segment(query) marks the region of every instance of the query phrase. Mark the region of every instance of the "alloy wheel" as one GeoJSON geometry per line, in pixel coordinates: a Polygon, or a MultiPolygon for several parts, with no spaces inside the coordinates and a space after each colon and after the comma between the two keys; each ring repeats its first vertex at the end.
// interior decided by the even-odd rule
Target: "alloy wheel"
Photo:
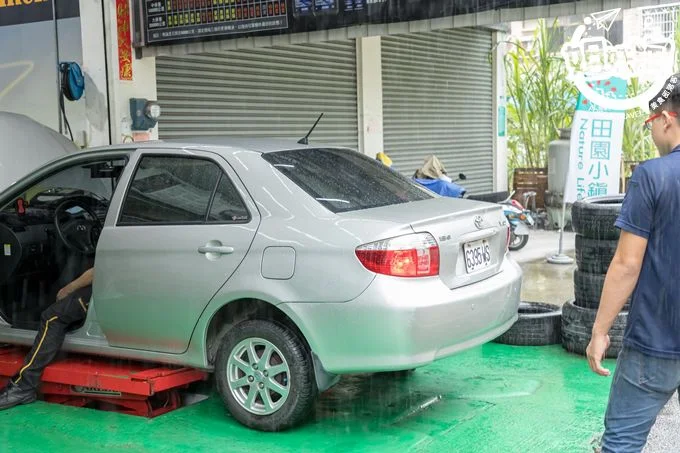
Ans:
{"type": "Polygon", "coordinates": [[[259,415],[269,415],[274,413],[284,405],[288,398],[290,390],[290,368],[283,354],[273,343],[261,338],[247,338],[236,345],[231,351],[227,365],[227,372],[229,387],[238,404],[251,413],[259,415]]]}

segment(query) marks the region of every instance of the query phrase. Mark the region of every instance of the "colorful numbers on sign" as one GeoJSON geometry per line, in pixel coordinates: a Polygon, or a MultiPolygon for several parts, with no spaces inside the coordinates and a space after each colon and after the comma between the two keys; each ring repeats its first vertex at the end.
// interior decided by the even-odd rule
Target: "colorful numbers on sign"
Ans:
{"type": "Polygon", "coordinates": [[[246,33],[287,28],[288,22],[286,0],[145,0],[146,34],[148,43],[205,36],[246,33]]]}
{"type": "MultiPolygon", "coordinates": [[[[248,18],[258,18],[286,14],[286,9],[285,0],[167,0],[155,0],[147,3],[147,11],[149,15],[157,13],[189,13],[201,18],[200,21],[204,21],[207,12],[216,20],[233,20],[237,17],[248,18]]],[[[196,18],[196,23],[200,20],[196,18]]]]}

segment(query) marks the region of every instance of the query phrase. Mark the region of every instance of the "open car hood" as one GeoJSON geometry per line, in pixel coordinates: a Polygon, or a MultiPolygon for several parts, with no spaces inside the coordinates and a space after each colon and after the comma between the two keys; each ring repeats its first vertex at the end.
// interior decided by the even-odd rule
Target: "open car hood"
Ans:
{"type": "Polygon", "coordinates": [[[59,133],[23,115],[7,112],[0,112],[0,193],[6,189],[16,181],[50,161],[79,150],[75,144],[59,133]]]}

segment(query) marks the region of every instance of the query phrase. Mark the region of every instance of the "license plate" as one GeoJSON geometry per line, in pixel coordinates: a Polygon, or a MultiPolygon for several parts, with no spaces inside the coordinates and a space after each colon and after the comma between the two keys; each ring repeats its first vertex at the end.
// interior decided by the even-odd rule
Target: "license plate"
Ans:
{"type": "Polygon", "coordinates": [[[486,239],[464,244],[464,253],[466,269],[468,273],[474,272],[478,270],[483,269],[489,266],[491,262],[491,255],[489,243],[486,239]]]}

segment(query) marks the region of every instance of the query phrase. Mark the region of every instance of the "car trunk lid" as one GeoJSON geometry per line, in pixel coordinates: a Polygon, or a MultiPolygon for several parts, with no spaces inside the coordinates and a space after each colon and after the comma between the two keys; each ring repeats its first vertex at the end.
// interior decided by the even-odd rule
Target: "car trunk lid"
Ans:
{"type": "MultiPolygon", "coordinates": [[[[344,213],[341,217],[363,222],[368,222],[384,227],[391,224],[391,228],[383,230],[382,234],[395,232],[408,225],[414,233],[430,233],[435,239],[439,247],[440,263],[439,278],[451,289],[483,280],[497,273],[500,269],[506,250],[507,231],[506,222],[499,205],[462,199],[446,198],[441,197],[426,200],[344,213]]],[[[377,237],[377,241],[388,237],[377,237]]]]}

